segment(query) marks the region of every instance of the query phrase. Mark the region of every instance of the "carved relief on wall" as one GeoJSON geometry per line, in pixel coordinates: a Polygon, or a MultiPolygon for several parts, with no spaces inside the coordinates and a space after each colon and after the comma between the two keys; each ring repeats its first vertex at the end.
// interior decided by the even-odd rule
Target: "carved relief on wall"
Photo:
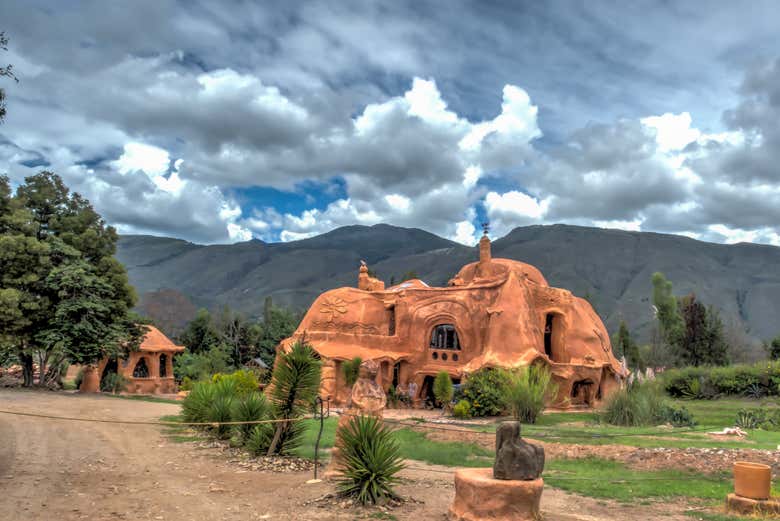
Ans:
{"type": "Polygon", "coordinates": [[[326,298],[320,307],[320,311],[325,319],[325,322],[330,323],[334,322],[337,318],[346,313],[347,309],[347,302],[338,297],[332,297],[330,298],[326,298]]]}
{"type": "Polygon", "coordinates": [[[371,324],[355,323],[349,323],[330,321],[317,321],[312,323],[312,329],[315,331],[337,331],[351,333],[374,334],[381,334],[380,329],[376,326],[371,324]]]}

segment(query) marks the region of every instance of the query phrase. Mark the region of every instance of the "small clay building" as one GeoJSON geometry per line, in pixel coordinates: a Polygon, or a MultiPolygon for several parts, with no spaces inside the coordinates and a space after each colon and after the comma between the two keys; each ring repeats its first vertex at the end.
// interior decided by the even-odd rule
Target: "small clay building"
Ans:
{"type": "Polygon", "coordinates": [[[293,336],[280,344],[280,349],[286,349],[296,340],[304,336],[323,360],[321,395],[330,397],[336,403],[343,403],[348,398],[340,363],[358,356],[365,360],[375,359],[380,365],[378,380],[386,390],[391,386],[414,395],[412,400],[418,405],[431,396],[433,379],[439,371],[447,371],[456,384],[481,368],[513,368],[540,363],[548,366],[559,389],[553,404],[560,407],[593,406],[618,387],[627,373],[613,355],[609,337],[604,325],[589,303],[566,290],[550,287],[540,271],[531,265],[508,259],[492,259],[490,240],[485,235],[479,243],[480,261],[465,265],[446,287],[431,287],[416,278],[386,289],[380,280],[369,276],[365,262],[360,268],[357,288],[343,287],[325,292],[316,299],[293,336]]]}
{"type": "MultiPolygon", "coordinates": [[[[147,331],[138,349],[129,353],[128,357],[124,359],[115,359],[105,358],[98,365],[96,374],[100,376],[100,380],[113,371],[124,376],[128,380],[126,392],[147,394],[170,393],[176,393],[176,385],[173,373],[173,358],[175,354],[183,352],[185,348],[174,344],[170,339],[154,326],[145,325],[147,331]]],[[[99,380],[96,389],[81,389],[89,391],[97,391],[99,387],[99,380]]]]}

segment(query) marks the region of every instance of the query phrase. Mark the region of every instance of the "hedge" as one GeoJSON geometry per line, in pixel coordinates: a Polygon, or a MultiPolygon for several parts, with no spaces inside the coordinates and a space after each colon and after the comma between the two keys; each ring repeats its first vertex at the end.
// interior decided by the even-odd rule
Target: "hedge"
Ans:
{"type": "Polygon", "coordinates": [[[721,396],[744,396],[756,398],[767,396],[780,396],[780,361],[754,363],[753,365],[743,364],[721,367],[689,367],[667,370],[661,376],[665,391],[672,397],[677,397],[695,399],[712,399],[721,396]]]}

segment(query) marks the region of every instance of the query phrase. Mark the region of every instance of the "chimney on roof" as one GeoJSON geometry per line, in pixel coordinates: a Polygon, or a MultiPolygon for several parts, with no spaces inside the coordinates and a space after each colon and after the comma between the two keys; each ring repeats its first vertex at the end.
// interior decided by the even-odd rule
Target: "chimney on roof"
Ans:
{"type": "Polygon", "coordinates": [[[490,263],[492,259],[491,246],[491,242],[486,233],[480,240],[479,243],[480,263],[483,264],[490,263]]]}

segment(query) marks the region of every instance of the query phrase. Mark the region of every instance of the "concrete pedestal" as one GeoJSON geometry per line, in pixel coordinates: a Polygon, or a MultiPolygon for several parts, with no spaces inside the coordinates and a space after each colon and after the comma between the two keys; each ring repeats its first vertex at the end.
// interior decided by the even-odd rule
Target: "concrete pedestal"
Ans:
{"type": "Polygon", "coordinates": [[[493,473],[492,468],[482,468],[478,469],[458,469],[455,474],[455,499],[449,509],[448,516],[449,521],[520,521],[540,519],[540,502],[544,483],[542,478],[527,481],[515,480],[497,480],[492,477],[493,473]]]}

